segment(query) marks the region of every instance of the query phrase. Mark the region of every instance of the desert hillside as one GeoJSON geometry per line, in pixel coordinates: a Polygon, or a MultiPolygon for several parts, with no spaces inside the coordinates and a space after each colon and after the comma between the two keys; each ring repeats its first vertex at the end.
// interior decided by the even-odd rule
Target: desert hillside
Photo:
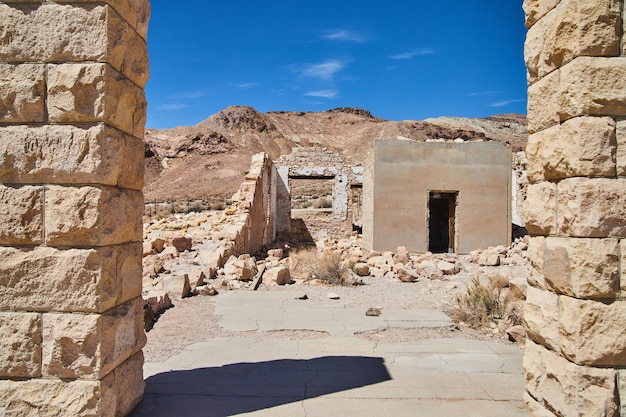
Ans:
{"type": "Polygon", "coordinates": [[[375,139],[406,138],[421,141],[432,139],[454,140],[460,138],[467,141],[499,141],[511,147],[514,152],[524,149],[527,140],[526,117],[521,115],[499,115],[482,119],[444,117],[422,121],[388,121],[376,117],[366,110],[355,108],[342,108],[321,112],[275,112],[261,113],[250,107],[233,106],[211,116],[196,126],[146,130],[146,182],[144,191],[147,202],[172,199],[213,198],[227,198],[236,191],[250,165],[250,158],[253,154],[265,151],[274,159],[289,153],[296,147],[322,147],[341,154],[348,163],[356,165],[363,163],[375,139]]]}

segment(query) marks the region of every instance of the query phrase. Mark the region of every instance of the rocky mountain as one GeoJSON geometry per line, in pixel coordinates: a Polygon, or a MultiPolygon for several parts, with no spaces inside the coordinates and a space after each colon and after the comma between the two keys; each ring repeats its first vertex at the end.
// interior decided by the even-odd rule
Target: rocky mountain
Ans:
{"type": "Polygon", "coordinates": [[[146,202],[174,199],[211,198],[228,198],[236,191],[250,165],[250,158],[253,154],[265,151],[274,159],[289,153],[296,147],[322,147],[340,154],[348,162],[355,165],[364,163],[375,139],[391,139],[402,138],[420,141],[433,140],[498,141],[510,146],[515,153],[525,148],[527,139],[526,118],[521,115],[499,115],[482,119],[444,117],[422,121],[388,121],[376,117],[366,110],[355,108],[339,108],[323,112],[285,112],[281,111],[261,113],[250,107],[233,106],[213,115],[195,126],[166,129],[147,129],[145,137],[146,174],[145,193],[146,202]]]}

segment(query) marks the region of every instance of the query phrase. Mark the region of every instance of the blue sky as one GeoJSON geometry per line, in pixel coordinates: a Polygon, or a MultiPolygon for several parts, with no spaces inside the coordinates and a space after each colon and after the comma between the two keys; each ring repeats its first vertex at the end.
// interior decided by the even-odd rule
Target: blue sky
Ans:
{"type": "Polygon", "coordinates": [[[419,120],[430,117],[447,116],[483,117],[503,113],[526,113],[526,72],[523,60],[524,18],[520,0],[451,0],[443,1],[401,0],[373,1],[339,0],[292,1],[280,0],[187,0],[183,2],[152,0],[152,12],[148,36],[151,76],[145,92],[149,101],[147,127],[162,128],[196,124],[230,105],[249,105],[260,111],[322,111],[339,107],[359,107],[369,110],[376,116],[391,120],[419,120]]]}

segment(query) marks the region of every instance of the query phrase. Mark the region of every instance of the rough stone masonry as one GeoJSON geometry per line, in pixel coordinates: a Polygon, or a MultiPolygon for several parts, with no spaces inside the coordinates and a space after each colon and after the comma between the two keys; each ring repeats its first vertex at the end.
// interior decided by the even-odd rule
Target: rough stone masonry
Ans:
{"type": "Polygon", "coordinates": [[[143,137],[146,107],[143,88],[148,78],[146,37],[150,3],[144,0],[13,1],[0,1],[0,381],[0,416],[124,416],[141,400],[144,385],[142,375],[144,335],[141,284],[143,185],[143,137]]]}
{"type": "Polygon", "coordinates": [[[530,135],[527,148],[529,185],[526,206],[526,226],[533,236],[529,249],[532,253],[533,269],[530,276],[524,317],[529,337],[525,353],[526,400],[536,416],[626,416],[626,299],[626,259],[626,75],[626,45],[624,41],[624,2],[620,0],[525,0],[523,5],[528,29],[525,52],[528,75],[528,125],[530,135]]]}

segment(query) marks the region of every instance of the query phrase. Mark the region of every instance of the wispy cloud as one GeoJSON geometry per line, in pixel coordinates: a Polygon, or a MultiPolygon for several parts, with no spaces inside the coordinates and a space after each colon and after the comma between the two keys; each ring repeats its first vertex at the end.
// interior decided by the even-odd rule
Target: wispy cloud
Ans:
{"type": "Polygon", "coordinates": [[[180,103],[165,103],[167,104],[162,104],[156,107],[160,110],[163,111],[173,111],[182,109],[188,107],[186,104],[180,103]]]}
{"type": "Polygon", "coordinates": [[[305,93],[305,96],[315,97],[328,98],[328,99],[337,98],[339,93],[337,90],[333,90],[327,89],[329,90],[324,90],[312,91],[305,93]]]}
{"type": "Polygon", "coordinates": [[[361,42],[367,41],[367,37],[363,34],[353,31],[341,29],[331,30],[325,32],[320,38],[331,41],[361,42]]]}
{"type": "Polygon", "coordinates": [[[508,105],[516,103],[524,102],[527,100],[525,99],[511,99],[509,100],[503,100],[492,103],[488,106],[493,107],[504,107],[508,105]]]}
{"type": "Polygon", "coordinates": [[[389,58],[396,60],[409,60],[417,56],[431,55],[436,53],[435,52],[435,51],[431,49],[416,49],[406,52],[393,55],[389,58]]]}
{"type": "Polygon", "coordinates": [[[501,91],[495,90],[491,90],[489,91],[482,91],[472,92],[467,95],[470,96],[476,97],[480,96],[489,96],[493,95],[500,94],[503,92],[501,91]]]}
{"type": "Polygon", "coordinates": [[[320,63],[314,64],[307,64],[301,67],[298,71],[302,76],[306,77],[319,79],[328,81],[333,79],[338,72],[345,68],[346,64],[346,60],[332,59],[320,63]]]}
{"type": "Polygon", "coordinates": [[[258,83],[254,82],[249,82],[247,83],[239,83],[231,84],[232,86],[236,88],[240,88],[245,89],[255,87],[259,85],[258,83]]]}
{"type": "Polygon", "coordinates": [[[206,95],[204,92],[198,91],[191,91],[189,92],[185,92],[177,94],[170,96],[168,96],[168,99],[175,100],[182,100],[193,99],[202,97],[206,95]]]}

